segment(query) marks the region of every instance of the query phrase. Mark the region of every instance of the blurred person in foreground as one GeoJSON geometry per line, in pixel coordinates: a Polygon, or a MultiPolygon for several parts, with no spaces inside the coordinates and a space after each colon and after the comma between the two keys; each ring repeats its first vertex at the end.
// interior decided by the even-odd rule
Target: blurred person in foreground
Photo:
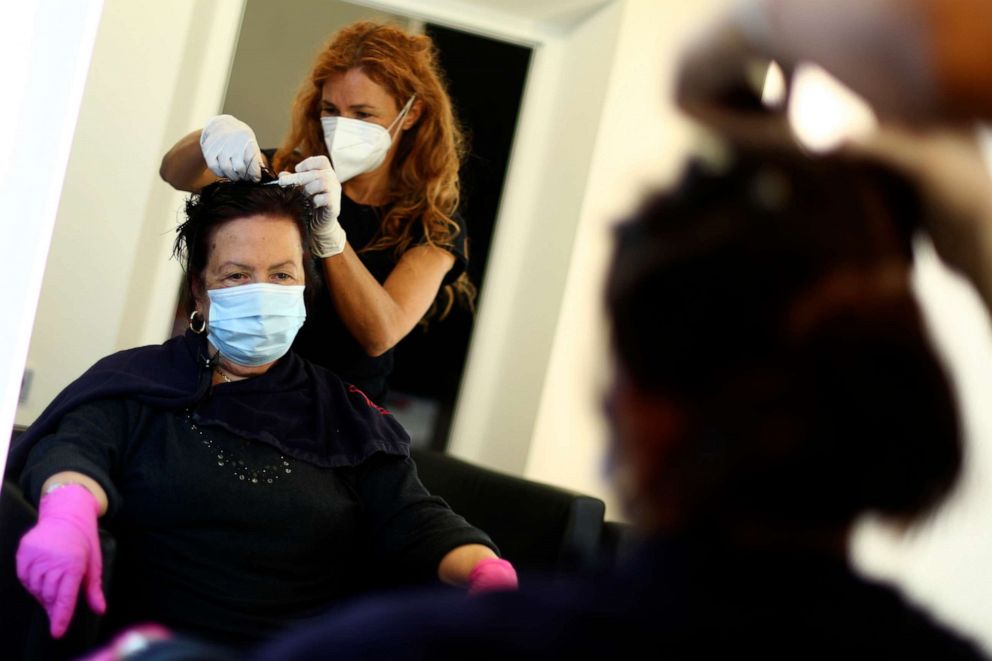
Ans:
{"type": "Polygon", "coordinates": [[[680,67],[676,92],[679,105],[691,116],[721,133],[745,142],[776,140],[782,132],[759,101],[763,76],[769,62],[777,62],[788,74],[803,62],[817,64],[867,101],[879,120],[879,129],[844,146],[846,150],[888,164],[916,181],[922,195],[924,211],[921,221],[941,258],[971,281],[986,307],[992,311],[992,194],[989,171],[976,138],[975,122],[992,119],[992,4],[986,0],[741,0],[704,30],[686,49],[680,67]]]}
{"type": "MultiPolygon", "coordinates": [[[[619,226],[606,291],[614,364],[605,404],[611,427],[609,451],[612,480],[644,538],[637,551],[609,575],[530,585],[522,592],[490,594],[455,608],[447,598],[429,592],[392,601],[368,600],[331,612],[319,623],[286,633],[255,653],[261,659],[358,658],[619,658],[643,649],[663,658],[750,656],[765,658],[984,658],[978,648],[885,584],[860,576],[848,558],[849,533],[857,519],[868,512],[909,527],[933,513],[955,485],[963,458],[954,396],[929,340],[910,284],[910,238],[921,210],[914,186],[891,170],[849,155],[814,157],[781,146],[736,150],[720,161],[694,161],[674,189],[651,197],[633,218],[619,226]]],[[[136,658],[212,658],[194,643],[155,642],[136,658]]]]}

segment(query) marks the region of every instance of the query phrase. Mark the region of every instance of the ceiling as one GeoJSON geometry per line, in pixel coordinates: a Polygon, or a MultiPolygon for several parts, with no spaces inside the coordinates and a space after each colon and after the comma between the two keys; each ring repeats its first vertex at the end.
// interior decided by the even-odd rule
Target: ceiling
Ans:
{"type": "Polygon", "coordinates": [[[481,34],[488,34],[511,41],[518,39],[522,42],[540,43],[542,36],[566,33],[584,21],[592,14],[617,0],[345,0],[351,3],[418,20],[441,23],[451,27],[481,34]]]}
{"type": "Polygon", "coordinates": [[[463,5],[474,6],[484,10],[510,15],[520,19],[533,21],[537,23],[548,24],[568,25],[579,21],[589,14],[612,1],[610,0],[460,0],[463,5]]]}

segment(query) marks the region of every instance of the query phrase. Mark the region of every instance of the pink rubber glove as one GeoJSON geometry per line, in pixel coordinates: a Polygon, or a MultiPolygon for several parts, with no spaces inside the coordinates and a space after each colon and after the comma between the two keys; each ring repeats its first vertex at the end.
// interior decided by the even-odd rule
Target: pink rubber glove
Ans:
{"type": "Polygon", "coordinates": [[[518,580],[516,572],[511,563],[503,559],[495,558],[488,558],[477,563],[468,576],[467,583],[469,597],[492,591],[512,591],[518,589],[518,580]]]}
{"type": "Polygon", "coordinates": [[[81,583],[85,579],[87,600],[94,613],[103,614],[107,608],[102,590],[102,559],[97,529],[98,502],[84,486],[72,484],[55,489],[40,500],[38,522],[21,540],[16,556],[18,578],[25,587],[44,607],[49,617],[51,635],[58,639],[66,632],[73,615],[81,583]]]}

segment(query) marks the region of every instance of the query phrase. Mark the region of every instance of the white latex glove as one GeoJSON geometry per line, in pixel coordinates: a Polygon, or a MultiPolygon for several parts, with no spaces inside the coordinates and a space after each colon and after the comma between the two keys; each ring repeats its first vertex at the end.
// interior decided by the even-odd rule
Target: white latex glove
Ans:
{"type": "Polygon", "coordinates": [[[315,219],[312,229],[312,251],[315,256],[322,258],[337,255],[343,251],[346,243],[346,235],[338,220],[340,212],[342,187],[326,155],[309,157],[295,166],[296,173],[280,172],[279,177],[279,186],[301,185],[311,197],[316,210],[315,219]]]}
{"type": "Polygon", "coordinates": [[[207,166],[216,176],[233,180],[244,180],[259,181],[261,177],[262,157],[254,132],[248,125],[230,115],[218,115],[208,120],[201,133],[200,142],[201,150],[207,166]]]}

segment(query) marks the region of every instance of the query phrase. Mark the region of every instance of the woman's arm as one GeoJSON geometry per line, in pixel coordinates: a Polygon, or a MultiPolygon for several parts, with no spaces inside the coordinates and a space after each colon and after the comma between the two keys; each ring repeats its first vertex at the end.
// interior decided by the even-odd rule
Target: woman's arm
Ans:
{"type": "Polygon", "coordinates": [[[946,263],[966,276],[975,287],[988,311],[992,314],[992,190],[989,172],[975,131],[967,127],[934,128],[926,130],[913,130],[900,126],[883,124],[863,141],[847,146],[852,153],[874,158],[910,177],[916,184],[923,201],[923,224],[938,254],[946,263]]]}
{"type": "Polygon", "coordinates": [[[384,283],[380,285],[365,267],[349,243],[341,253],[323,259],[323,268],[331,298],[340,318],[353,336],[370,356],[378,356],[389,350],[411,331],[427,311],[434,300],[446,274],[456,262],[453,254],[437,246],[420,245],[406,251],[384,283]]]}
{"type": "Polygon", "coordinates": [[[162,179],[178,190],[189,192],[198,192],[205,186],[219,179],[208,169],[201,150],[200,143],[201,130],[196,130],[181,138],[164,156],[162,160],[159,173],[162,179]]]}
{"type": "Polygon", "coordinates": [[[29,499],[38,503],[38,523],[20,539],[16,559],[18,578],[24,586],[44,607],[49,617],[51,634],[58,639],[67,630],[75,609],[77,592],[84,589],[88,603],[95,613],[104,613],[106,604],[102,589],[102,557],[96,519],[114,509],[110,504],[121,500],[109,476],[126,439],[127,413],[124,402],[119,400],[102,400],[81,405],[63,416],[55,433],[37,440],[31,451],[21,477],[22,486],[29,499]]]}
{"type": "Polygon", "coordinates": [[[312,254],[321,258],[327,286],[334,306],[347,329],[369,356],[378,356],[389,350],[408,334],[427,311],[436,296],[445,276],[455,263],[455,256],[445,249],[430,245],[419,245],[406,251],[382,286],[368,271],[348,242],[338,219],[341,209],[341,186],[326,155],[306,158],[297,165],[295,174],[280,173],[280,185],[302,185],[313,200],[317,212],[312,234],[312,254]]]}
{"type": "Polygon", "coordinates": [[[111,477],[118,466],[128,440],[129,429],[128,406],[124,400],[108,399],[83,404],[65,414],[52,434],[39,438],[30,451],[19,481],[25,495],[30,502],[38,503],[50,486],[58,482],[79,484],[92,493],[98,504],[100,515],[113,514],[120,503],[120,496],[111,477]]]}
{"type": "Polygon", "coordinates": [[[418,479],[412,458],[375,454],[359,468],[355,485],[365,518],[364,525],[369,535],[370,552],[386,578],[397,583],[424,582],[438,578],[449,583],[463,585],[469,582],[470,575],[479,563],[496,558],[496,547],[484,532],[474,527],[453,511],[442,499],[430,494],[418,479]]]}

